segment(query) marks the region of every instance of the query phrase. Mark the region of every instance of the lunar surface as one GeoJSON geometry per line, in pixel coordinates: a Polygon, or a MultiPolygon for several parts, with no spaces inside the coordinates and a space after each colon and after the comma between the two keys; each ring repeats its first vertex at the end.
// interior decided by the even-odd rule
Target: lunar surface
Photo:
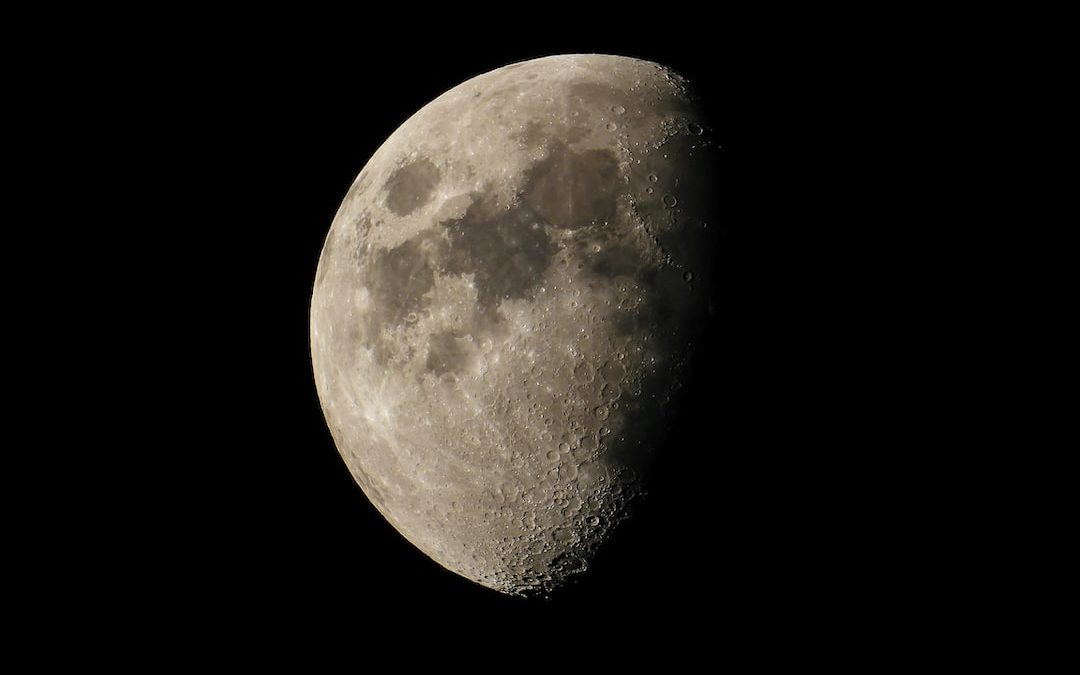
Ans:
{"type": "Polygon", "coordinates": [[[403,536],[442,566],[491,589],[521,595],[549,592],[584,570],[647,483],[649,460],[658,452],[700,452],[699,448],[663,448],[709,307],[716,194],[714,133],[687,81],[664,66],[627,57],[566,54],[513,64],[473,78],[438,97],[411,117],[378,149],[351,186],[332,223],[319,260],[311,305],[310,339],[315,382],[329,428],[348,469],[371,502],[403,536]]]}

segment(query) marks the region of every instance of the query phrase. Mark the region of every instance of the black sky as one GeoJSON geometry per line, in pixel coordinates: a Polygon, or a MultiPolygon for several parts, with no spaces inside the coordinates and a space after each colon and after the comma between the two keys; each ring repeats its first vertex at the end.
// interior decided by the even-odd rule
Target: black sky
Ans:
{"type": "Polygon", "coordinates": [[[357,39],[355,23],[314,30],[211,22],[157,43],[152,32],[107,47],[93,66],[74,64],[82,92],[92,92],[103,113],[92,143],[98,153],[124,142],[105,202],[118,205],[116,251],[122,263],[104,271],[127,306],[107,323],[136,372],[117,411],[129,448],[107,497],[110,525],[91,537],[109,574],[94,597],[126,599],[138,616],[189,611],[212,625],[288,625],[339,612],[348,628],[375,616],[452,616],[541,628],[563,620],[611,615],[637,631],[681,636],[690,643],[765,650],[779,636],[795,641],[825,624],[847,633],[869,630],[858,619],[897,602],[906,583],[883,533],[896,529],[894,507],[874,496],[895,486],[889,470],[900,461],[900,435],[877,425],[880,414],[868,383],[881,356],[869,346],[884,327],[871,313],[877,292],[859,281],[881,240],[862,233],[875,209],[862,139],[874,130],[867,121],[879,100],[860,95],[872,74],[852,65],[852,55],[791,26],[697,19],[689,11],[678,31],[645,22],[619,29],[490,34],[476,31],[404,42],[391,25],[366,27],[381,39],[357,39]],[[426,102],[472,76],[514,61],[565,52],[613,53],[659,61],[690,77],[710,105],[723,157],[722,316],[677,432],[661,452],[651,493],[581,582],[546,602],[500,596],[445,571],[406,542],[368,503],[336,453],[315,392],[308,351],[308,304],[322,241],[347,187],[384,139],[426,102]]]}

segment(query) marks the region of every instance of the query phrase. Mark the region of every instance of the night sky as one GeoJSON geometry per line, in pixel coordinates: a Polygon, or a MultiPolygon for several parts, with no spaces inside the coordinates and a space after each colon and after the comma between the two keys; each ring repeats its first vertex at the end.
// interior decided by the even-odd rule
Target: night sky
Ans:
{"type": "Polygon", "coordinates": [[[896,600],[905,582],[880,562],[901,555],[883,542],[894,507],[876,500],[899,456],[892,430],[876,425],[876,400],[866,392],[878,357],[866,344],[883,327],[865,317],[875,295],[859,283],[858,271],[873,264],[873,246],[857,232],[875,224],[859,147],[870,102],[857,95],[864,75],[834,78],[850,56],[789,26],[782,35],[766,24],[700,23],[688,16],[688,26],[653,39],[649,20],[618,30],[491,36],[465,33],[413,43],[357,39],[348,22],[318,31],[208,25],[155,46],[152,35],[106,58],[118,73],[105,88],[124,102],[110,127],[134,132],[131,172],[144,199],[133,209],[154,233],[136,241],[144,254],[124,278],[134,294],[171,309],[126,319],[126,334],[137,334],[147,388],[132,387],[124,408],[141,419],[138,457],[124,469],[130,496],[117,499],[114,535],[96,540],[111,580],[144,616],[191,607],[209,624],[283,626],[339,612],[347,627],[380,615],[449,616],[536,627],[575,617],[617,617],[628,626],[674,634],[700,645],[722,641],[749,651],[803,634],[797,626],[836,626],[838,631],[864,631],[857,617],[896,600]],[[441,568],[406,541],[370,505],[339,457],[321,414],[309,358],[308,305],[322,242],[345,191],[380,143],[421,106],[466,79],[514,61],[567,52],[613,53],[658,61],[689,77],[709,105],[721,150],[723,200],[720,314],[675,433],[659,452],[650,492],[579,582],[548,600],[521,600],[482,588],[441,568]],[[131,65],[148,49],[156,56],[148,69],[131,65]]]}

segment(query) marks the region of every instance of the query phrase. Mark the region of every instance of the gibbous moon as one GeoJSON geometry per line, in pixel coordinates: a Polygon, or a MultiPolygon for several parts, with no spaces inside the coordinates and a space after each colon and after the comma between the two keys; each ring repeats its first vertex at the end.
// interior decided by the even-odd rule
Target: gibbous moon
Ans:
{"type": "Polygon", "coordinates": [[[489,588],[517,595],[549,592],[587,568],[596,549],[620,523],[648,480],[649,459],[658,451],[684,453],[686,462],[707,448],[662,447],[708,311],[716,211],[715,152],[711,128],[685,79],[665,67],[638,59],[600,55],[562,55],[513,64],[473,78],[436,98],[400,126],[373,155],[345,196],[325,240],[314,284],[310,329],[313,370],[323,411],[339,452],[368,499],[403,536],[443,567],[489,588]]]}

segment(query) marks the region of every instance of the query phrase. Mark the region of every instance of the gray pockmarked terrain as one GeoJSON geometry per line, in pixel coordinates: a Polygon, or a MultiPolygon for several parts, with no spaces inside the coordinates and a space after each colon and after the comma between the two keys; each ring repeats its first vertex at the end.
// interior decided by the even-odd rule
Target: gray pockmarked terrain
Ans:
{"type": "MultiPolygon", "coordinates": [[[[406,121],[377,151],[351,186],[334,220],[320,257],[311,306],[311,357],[319,396],[336,445],[365,495],[403,536],[444,567],[495,590],[518,594],[549,591],[587,567],[596,548],[622,519],[647,478],[648,459],[660,446],[708,309],[717,192],[713,133],[686,81],[663,66],[626,57],[567,54],[518,63],[478,76],[441,95],[406,121]]],[[[705,448],[681,447],[688,463],[705,448]]]]}

